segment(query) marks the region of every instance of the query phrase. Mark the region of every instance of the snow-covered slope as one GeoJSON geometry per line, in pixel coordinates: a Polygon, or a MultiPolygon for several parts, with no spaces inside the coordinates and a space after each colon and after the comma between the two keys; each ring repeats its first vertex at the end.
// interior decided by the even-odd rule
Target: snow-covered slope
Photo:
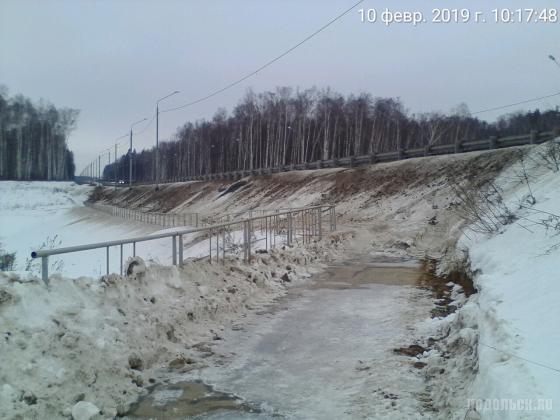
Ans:
{"type": "MultiPolygon", "coordinates": [[[[9,253],[15,253],[15,265],[13,270],[22,274],[39,275],[40,261],[30,259],[31,251],[38,249],[63,247],[136,236],[154,232],[158,227],[129,221],[125,223],[119,218],[110,217],[84,206],[93,188],[87,186],[82,186],[69,182],[31,182],[1,181],[0,186],[0,248],[9,253]]],[[[55,256],[49,259],[50,272],[72,277],[87,276],[98,277],[105,273],[105,250],[98,250],[55,256]]],[[[144,249],[139,249],[147,259],[160,259],[165,263],[170,256],[166,244],[157,241],[144,249]]],[[[115,248],[111,250],[111,272],[118,272],[119,250],[115,248]]],[[[131,253],[131,249],[125,249],[125,259],[131,253]]]]}
{"type": "Polygon", "coordinates": [[[490,402],[479,402],[484,418],[495,419],[540,418],[560,419],[560,410],[557,399],[560,394],[560,366],[558,355],[560,344],[560,330],[557,325],[560,320],[560,224],[560,174],[545,167],[539,155],[546,146],[534,150],[526,161],[529,187],[524,179],[523,169],[519,163],[503,173],[495,182],[508,191],[505,198],[506,204],[517,216],[517,221],[498,234],[489,237],[480,234],[462,238],[460,245],[469,249],[473,269],[481,271],[476,277],[476,284],[480,291],[477,298],[479,335],[478,351],[479,357],[479,372],[474,383],[471,398],[483,400],[500,399],[512,399],[519,409],[524,403],[536,410],[492,410],[490,402]],[[527,198],[530,191],[536,201],[533,205],[527,198]]]}

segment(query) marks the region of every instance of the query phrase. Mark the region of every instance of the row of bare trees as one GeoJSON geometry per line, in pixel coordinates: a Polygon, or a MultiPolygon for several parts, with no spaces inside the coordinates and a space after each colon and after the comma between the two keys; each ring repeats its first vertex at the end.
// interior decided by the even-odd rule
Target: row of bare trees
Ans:
{"type": "MultiPolygon", "coordinates": [[[[560,125],[560,113],[556,112],[508,115],[492,125],[472,116],[464,104],[448,115],[437,113],[410,115],[398,98],[375,98],[368,94],[343,96],[328,89],[293,90],[285,87],[272,92],[257,94],[249,91],[229,115],[221,108],[212,119],[186,124],[178,130],[173,141],[160,144],[160,179],[164,180],[197,175],[264,168],[376,153],[429,145],[446,144],[477,139],[493,135],[505,135],[522,131],[526,133],[532,128],[541,129],[560,125]]],[[[155,180],[154,149],[135,153],[133,171],[136,182],[155,180]]],[[[127,174],[128,160],[122,157],[118,163],[120,173],[127,174]]],[[[104,175],[112,180],[114,174],[114,166],[105,167],[104,175]]]]}
{"type": "Polygon", "coordinates": [[[57,109],[51,104],[42,103],[35,105],[28,99],[20,95],[10,98],[4,89],[0,89],[0,179],[27,180],[65,180],[74,178],[74,161],[72,152],[67,149],[67,138],[70,132],[74,128],[77,117],[78,111],[71,109],[57,109]]]}

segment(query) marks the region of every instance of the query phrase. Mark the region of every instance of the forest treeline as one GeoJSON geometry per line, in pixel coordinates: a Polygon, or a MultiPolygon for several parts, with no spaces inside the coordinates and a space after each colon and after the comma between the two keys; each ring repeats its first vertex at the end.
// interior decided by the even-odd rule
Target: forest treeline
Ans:
{"type": "Polygon", "coordinates": [[[68,180],[74,177],[75,167],[73,153],[67,149],[67,139],[70,132],[75,126],[78,114],[77,110],[64,108],[59,110],[52,104],[42,102],[35,104],[29,99],[21,95],[9,97],[4,89],[0,89],[0,179],[23,180],[68,180]]]}
{"type": "MultiPolygon", "coordinates": [[[[250,91],[229,114],[221,108],[211,120],[190,122],[179,128],[172,141],[160,143],[160,179],[175,179],[196,175],[265,168],[352,156],[356,156],[410,148],[447,144],[490,137],[529,133],[532,128],[543,132],[560,126],[560,111],[516,113],[505,115],[494,123],[488,123],[471,115],[466,105],[461,105],[448,114],[437,113],[409,114],[400,100],[392,98],[375,98],[368,94],[344,96],[329,89],[294,90],[284,87],[272,92],[257,94],[250,91]]],[[[151,181],[155,179],[154,149],[133,152],[133,181],[151,181]]],[[[128,179],[128,156],[123,156],[117,163],[119,179],[128,179]]],[[[105,167],[104,176],[108,179],[114,179],[116,169],[113,164],[105,167]]]]}

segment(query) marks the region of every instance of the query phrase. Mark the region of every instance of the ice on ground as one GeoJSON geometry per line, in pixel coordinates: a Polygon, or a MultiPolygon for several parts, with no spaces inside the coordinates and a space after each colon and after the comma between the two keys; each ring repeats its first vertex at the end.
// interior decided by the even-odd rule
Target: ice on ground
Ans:
{"type": "MultiPolygon", "coordinates": [[[[429,418],[421,406],[418,398],[423,388],[423,378],[412,366],[410,358],[395,354],[391,349],[400,347],[414,336],[415,324],[425,316],[432,304],[430,294],[410,286],[395,286],[380,284],[369,284],[353,288],[308,290],[300,297],[285,303],[280,310],[267,315],[252,316],[244,331],[226,332],[223,342],[214,347],[216,352],[227,355],[227,363],[217,363],[186,379],[201,379],[222,392],[232,392],[254,405],[266,408],[261,415],[235,413],[234,418],[269,418],[273,415],[283,418],[387,418],[391,419],[414,418],[429,418]]],[[[212,414],[208,418],[232,418],[231,414],[212,414]]]]}

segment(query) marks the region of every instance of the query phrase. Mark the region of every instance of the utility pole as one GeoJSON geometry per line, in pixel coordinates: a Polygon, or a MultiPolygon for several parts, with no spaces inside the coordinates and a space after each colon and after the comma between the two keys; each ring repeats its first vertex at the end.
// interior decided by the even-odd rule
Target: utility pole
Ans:
{"type": "Polygon", "coordinates": [[[97,167],[98,173],[98,180],[102,179],[101,178],[101,153],[98,157],[98,169],[97,167]]]}
{"type": "Polygon", "coordinates": [[[132,129],[132,125],[131,127],[130,132],[130,136],[129,155],[129,188],[132,189],[132,136],[133,134],[132,129]]]}
{"type": "Polygon", "coordinates": [[[118,143],[115,143],[115,147],[114,162],[114,183],[115,181],[114,187],[116,191],[117,188],[117,184],[118,180],[117,179],[118,177],[117,162],[116,160],[118,143]]]}
{"type": "Polygon", "coordinates": [[[133,131],[133,127],[136,125],[148,119],[144,118],[132,124],[130,130],[130,138],[129,159],[129,187],[132,188],[132,153],[133,147],[132,143],[133,131]]]}
{"type": "Polygon", "coordinates": [[[156,145],[155,162],[155,166],[156,190],[160,189],[159,188],[159,137],[158,139],[159,133],[159,102],[176,94],[180,92],[176,90],[170,94],[164,97],[157,100],[156,103],[156,145]]]}

